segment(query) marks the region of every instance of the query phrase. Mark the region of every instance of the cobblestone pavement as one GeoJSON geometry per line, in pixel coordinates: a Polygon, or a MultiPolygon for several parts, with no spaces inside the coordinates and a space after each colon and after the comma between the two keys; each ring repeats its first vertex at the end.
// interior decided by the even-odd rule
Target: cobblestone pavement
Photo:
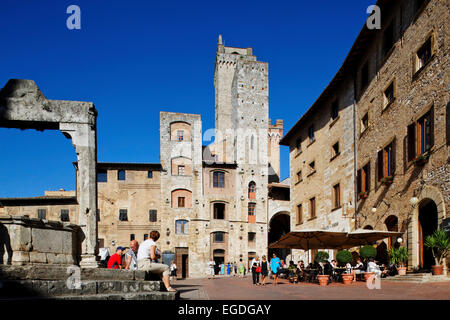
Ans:
{"type": "Polygon", "coordinates": [[[326,287],[322,287],[317,284],[302,283],[296,284],[290,284],[286,279],[280,279],[277,286],[273,285],[272,280],[268,280],[266,286],[253,286],[251,277],[242,278],[232,277],[209,279],[193,279],[177,280],[172,282],[174,288],[180,291],[180,299],[197,300],[434,300],[450,300],[450,282],[423,283],[387,282],[381,281],[381,289],[367,289],[365,282],[359,282],[349,285],[345,285],[341,283],[332,283],[326,287]]]}

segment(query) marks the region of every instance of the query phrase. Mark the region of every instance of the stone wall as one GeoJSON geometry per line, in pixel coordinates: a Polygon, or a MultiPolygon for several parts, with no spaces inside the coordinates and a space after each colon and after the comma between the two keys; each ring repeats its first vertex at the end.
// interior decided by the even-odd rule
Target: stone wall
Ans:
{"type": "Polygon", "coordinates": [[[35,219],[21,216],[1,216],[0,221],[0,264],[24,265],[33,264],[41,264],[70,265],[77,264],[79,260],[79,250],[78,246],[80,242],[79,235],[79,227],[69,223],[65,223],[35,219]]]}

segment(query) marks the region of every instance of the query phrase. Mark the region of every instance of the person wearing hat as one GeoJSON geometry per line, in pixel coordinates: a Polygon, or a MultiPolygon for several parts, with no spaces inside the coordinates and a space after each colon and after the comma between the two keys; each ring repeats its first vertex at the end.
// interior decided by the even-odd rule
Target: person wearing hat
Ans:
{"type": "Polygon", "coordinates": [[[107,268],[110,269],[122,269],[122,259],[121,259],[124,248],[120,246],[116,248],[116,253],[111,256],[108,262],[108,264],[107,268]]]}

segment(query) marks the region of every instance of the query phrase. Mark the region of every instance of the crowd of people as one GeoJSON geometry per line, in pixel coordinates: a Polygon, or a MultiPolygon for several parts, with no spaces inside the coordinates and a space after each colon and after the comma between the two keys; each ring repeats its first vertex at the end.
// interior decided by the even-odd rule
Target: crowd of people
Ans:
{"type": "Polygon", "coordinates": [[[239,263],[233,262],[216,264],[213,259],[208,263],[210,272],[209,278],[214,278],[216,274],[221,275],[230,275],[244,277],[247,272],[251,273],[252,281],[255,286],[265,286],[269,274],[273,279],[273,284],[277,286],[279,277],[297,281],[314,282],[318,274],[330,275],[331,281],[339,281],[339,276],[344,272],[353,275],[353,282],[357,281],[358,277],[362,279],[363,272],[372,272],[379,277],[393,276],[397,273],[395,265],[378,264],[374,259],[369,259],[362,261],[359,257],[353,263],[348,263],[344,266],[339,266],[336,260],[321,262],[312,262],[306,265],[303,260],[298,261],[295,265],[294,261],[290,261],[288,265],[274,253],[269,262],[265,255],[260,258],[257,256],[250,261],[248,272],[240,258],[239,263]]]}
{"type": "Polygon", "coordinates": [[[177,266],[173,260],[170,266],[166,264],[161,263],[161,252],[157,247],[156,243],[160,237],[159,231],[152,231],[149,236],[149,238],[140,244],[135,240],[130,241],[130,245],[124,256],[125,248],[121,246],[116,247],[116,251],[113,255],[109,256],[106,250],[102,253],[101,262],[109,269],[116,269],[139,270],[148,271],[152,273],[160,275],[167,291],[172,292],[177,291],[171,287],[170,282],[176,275],[177,266]]]}

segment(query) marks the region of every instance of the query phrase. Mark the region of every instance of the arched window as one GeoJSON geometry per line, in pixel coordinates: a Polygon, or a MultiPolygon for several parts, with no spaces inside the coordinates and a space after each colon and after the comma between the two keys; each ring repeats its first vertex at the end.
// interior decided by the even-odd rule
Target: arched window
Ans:
{"type": "Polygon", "coordinates": [[[251,199],[256,199],[256,183],[252,181],[252,182],[249,183],[248,190],[248,198],[251,199]]]}
{"type": "Polygon", "coordinates": [[[253,150],[254,148],[254,137],[252,134],[250,141],[250,149],[253,150]]]}
{"type": "Polygon", "coordinates": [[[216,188],[224,188],[225,186],[225,173],[221,171],[217,171],[213,172],[213,187],[216,188]]]}
{"type": "Polygon", "coordinates": [[[188,221],[186,220],[176,220],[175,223],[175,233],[178,234],[188,234],[188,221]]]}

